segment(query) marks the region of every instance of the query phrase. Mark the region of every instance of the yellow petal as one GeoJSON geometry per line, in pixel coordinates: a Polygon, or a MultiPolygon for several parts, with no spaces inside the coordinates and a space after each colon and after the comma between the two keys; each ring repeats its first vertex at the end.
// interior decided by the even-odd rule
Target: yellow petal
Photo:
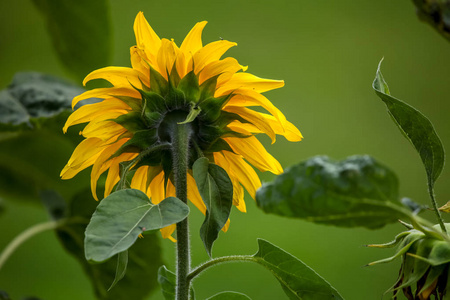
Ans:
{"type": "MultiPolygon", "coordinates": [[[[140,190],[144,192],[145,193],[147,193],[147,185],[146,187],[147,181],[147,177],[149,169],[149,167],[147,166],[142,166],[138,168],[133,176],[130,186],[131,188],[140,190]]],[[[147,194],[147,196],[149,196],[150,197],[151,196],[147,194]]]]}
{"type": "Polygon", "coordinates": [[[111,158],[111,162],[105,184],[104,198],[105,198],[110,195],[111,192],[113,188],[117,183],[120,179],[119,173],[120,169],[120,163],[125,161],[129,161],[136,157],[139,154],[135,153],[124,153],[119,156],[112,159],[111,158]]]}
{"type": "Polygon", "coordinates": [[[110,166],[112,161],[110,158],[123,144],[129,140],[129,138],[124,138],[109,146],[104,149],[95,162],[92,169],[91,174],[91,191],[93,196],[95,200],[99,200],[96,193],[97,182],[101,174],[107,170],[110,166]]]}
{"type": "Polygon", "coordinates": [[[162,43],[157,55],[157,62],[158,66],[159,67],[155,68],[167,81],[168,77],[168,74],[172,69],[177,56],[177,47],[173,41],[170,41],[166,39],[162,39],[162,43]]]}
{"type": "Polygon", "coordinates": [[[166,239],[167,238],[169,238],[172,242],[176,242],[176,240],[171,236],[176,229],[176,224],[171,224],[173,225],[170,225],[161,229],[160,230],[162,237],[166,239]]]}
{"type": "Polygon", "coordinates": [[[161,45],[161,40],[151,27],[145,18],[143,13],[139,12],[135,20],[133,28],[135,33],[136,43],[138,47],[144,50],[150,60],[154,61],[161,45]]]}
{"type": "Polygon", "coordinates": [[[241,155],[237,155],[228,151],[223,151],[222,154],[229,163],[232,169],[241,183],[249,193],[252,198],[255,199],[256,191],[261,185],[261,181],[253,168],[246,162],[244,160],[241,155]]]}
{"type": "Polygon", "coordinates": [[[259,93],[252,90],[240,89],[233,92],[234,96],[229,100],[225,106],[246,106],[244,107],[253,106],[260,106],[267,110],[270,113],[284,126],[286,119],[283,113],[276,107],[264,96],[259,93]]]}
{"type": "Polygon", "coordinates": [[[283,87],[284,85],[284,81],[280,80],[263,79],[249,73],[240,72],[233,75],[230,80],[217,89],[215,93],[215,97],[221,96],[229,93],[235,90],[240,89],[247,89],[252,90],[256,92],[261,93],[278,88],[283,87]]]}
{"type": "Polygon", "coordinates": [[[199,84],[201,84],[208,79],[215,76],[220,75],[217,80],[217,87],[221,86],[233,76],[233,74],[242,69],[242,67],[236,59],[230,57],[224,58],[226,59],[211,62],[203,68],[199,75],[199,84]]]}
{"type": "Polygon", "coordinates": [[[196,24],[190,31],[185,38],[180,47],[180,50],[185,53],[190,54],[192,54],[188,56],[190,57],[203,47],[202,44],[202,40],[201,38],[203,29],[207,23],[206,21],[202,21],[197,23],[196,24]]]}
{"type": "Polygon", "coordinates": [[[253,136],[245,138],[241,138],[229,137],[223,139],[228,143],[235,153],[242,155],[248,162],[257,168],[262,171],[269,171],[275,174],[281,174],[283,170],[280,164],[273,156],[269,154],[259,141],[253,136]]]}
{"type": "MultiPolygon", "coordinates": [[[[91,122],[84,128],[82,132],[81,132],[83,136],[87,138],[92,137],[97,137],[103,140],[108,140],[115,136],[119,135],[128,131],[125,128],[118,124],[112,121],[108,121],[109,117],[107,120],[103,120],[96,122],[91,122]]],[[[122,114],[113,115],[115,114],[110,114],[112,112],[108,112],[113,118],[120,116],[122,114]]]]}
{"type": "Polygon", "coordinates": [[[197,187],[195,180],[192,176],[192,175],[188,173],[187,176],[188,194],[188,198],[204,215],[206,212],[206,207],[202,199],[197,187]]]}
{"type": "Polygon", "coordinates": [[[124,87],[131,88],[130,82],[134,87],[143,88],[139,79],[148,81],[148,77],[134,69],[125,67],[106,67],[94,71],[87,75],[83,82],[85,86],[88,81],[96,79],[104,79],[111,83],[114,87],[124,87]]]}
{"type": "Polygon", "coordinates": [[[94,120],[98,122],[98,121],[106,119],[105,115],[105,111],[111,111],[117,113],[117,116],[122,114],[126,114],[131,108],[126,104],[120,100],[115,98],[110,98],[100,102],[92,104],[83,105],[70,115],[65,124],[63,128],[63,132],[66,133],[68,128],[69,127],[77,124],[89,122],[94,120]]]}
{"type": "Polygon", "coordinates": [[[87,91],[78,96],[75,97],[72,102],[72,110],[78,102],[86,99],[93,98],[99,98],[104,99],[116,96],[127,96],[140,99],[141,97],[140,93],[136,90],[132,88],[119,87],[119,88],[114,87],[110,88],[100,88],[87,91]]]}
{"type": "Polygon", "coordinates": [[[148,60],[144,51],[136,46],[134,46],[130,48],[130,57],[132,68],[137,71],[141,74],[144,74],[144,78],[140,78],[147,86],[149,86],[149,71],[150,69],[148,60]]]}
{"type": "Polygon", "coordinates": [[[242,212],[246,212],[246,207],[244,199],[244,195],[242,186],[240,184],[239,179],[236,175],[229,162],[223,155],[224,151],[222,152],[213,152],[215,163],[224,169],[228,174],[233,185],[233,204],[242,212]]]}
{"type": "Polygon", "coordinates": [[[259,129],[270,137],[272,141],[272,145],[275,142],[276,138],[275,132],[274,131],[270,125],[264,118],[261,114],[245,107],[228,106],[223,108],[223,110],[229,112],[237,114],[254,125],[259,129]]]}
{"type": "Polygon", "coordinates": [[[193,57],[195,72],[197,74],[207,65],[212,62],[219,60],[224,53],[230,48],[238,44],[224,40],[214,42],[210,43],[196,52],[193,57]]]}
{"type": "Polygon", "coordinates": [[[151,199],[152,203],[156,205],[165,199],[164,190],[164,171],[160,170],[162,171],[157,175],[153,179],[150,184],[150,192],[152,197],[151,199]]]}

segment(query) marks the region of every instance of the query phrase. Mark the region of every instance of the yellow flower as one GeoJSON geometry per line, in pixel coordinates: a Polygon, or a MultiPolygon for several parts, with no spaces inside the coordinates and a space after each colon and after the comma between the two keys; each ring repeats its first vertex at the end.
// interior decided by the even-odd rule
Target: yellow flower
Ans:
{"type": "MultiPolygon", "coordinates": [[[[195,133],[192,138],[191,168],[199,152],[221,167],[228,173],[233,185],[233,204],[242,212],[246,212],[243,187],[254,197],[261,183],[255,171],[250,164],[260,170],[280,174],[283,170],[278,161],[268,153],[254,135],[260,133],[265,133],[275,142],[276,135],[284,135],[288,141],[299,141],[302,137],[297,128],[265,97],[260,93],[284,86],[284,81],[263,79],[245,72],[247,68],[240,65],[236,59],[229,57],[221,59],[223,53],[237,44],[223,39],[203,46],[201,38],[202,31],[207,22],[203,21],[196,24],[186,37],[179,48],[173,40],[160,39],[140,12],[135,19],[134,28],[137,44],[130,49],[132,68],[122,67],[108,67],[93,71],[84,80],[83,84],[93,79],[106,79],[113,87],[93,89],[73,98],[72,108],[80,101],[90,98],[101,98],[102,102],[82,106],[69,117],[63,129],[65,133],[70,125],[88,123],[81,133],[86,139],[79,144],[61,173],[62,179],[70,179],[84,169],[93,166],[91,173],[91,187],[94,198],[98,200],[96,190],[97,182],[101,174],[108,171],[105,186],[104,197],[108,196],[120,179],[120,163],[140,160],[133,165],[134,173],[130,186],[146,193],[155,205],[169,196],[175,196],[175,189],[170,177],[171,161],[170,152],[162,146],[169,141],[163,128],[168,118],[194,122],[195,133]],[[260,106],[269,113],[260,113],[247,107],[260,106]],[[145,151],[161,145],[161,150],[142,155],[145,151]]],[[[203,214],[207,210],[201,198],[190,169],[188,175],[188,198],[203,214]]],[[[162,236],[171,238],[175,225],[162,229],[162,236]]],[[[222,230],[228,229],[228,222],[222,230]]]]}

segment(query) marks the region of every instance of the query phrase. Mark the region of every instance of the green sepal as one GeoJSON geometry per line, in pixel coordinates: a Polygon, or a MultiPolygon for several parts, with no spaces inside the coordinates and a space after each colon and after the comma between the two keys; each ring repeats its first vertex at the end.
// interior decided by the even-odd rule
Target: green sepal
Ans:
{"type": "Polygon", "coordinates": [[[120,116],[116,118],[110,120],[124,127],[127,131],[135,133],[135,132],[140,131],[146,128],[147,128],[147,124],[144,121],[139,112],[130,112],[128,113],[120,116]]]}
{"type": "Polygon", "coordinates": [[[85,236],[85,256],[88,261],[97,262],[102,262],[117,254],[130,248],[134,243],[142,232],[152,230],[159,229],[181,221],[186,218],[189,213],[189,207],[180,200],[174,197],[166,198],[157,205],[152,204],[146,194],[139,190],[133,189],[125,189],[113,193],[103,199],[97,207],[86,229],[85,236]]]}
{"type": "MultiPolygon", "coordinates": [[[[174,273],[167,269],[165,265],[164,265],[159,268],[158,273],[158,281],[161,287],[161,290],[165,300],[175,300],[176,294],[176,276],[174,273]]],[[[195,300],[195,296],[193,287],[191,285],[190,291],[190,295],[189,299],[191,300],[195,300]]]]}
{"type": "Polygon", "coordinates": [[[181,79],[178,73],[176,66],[176,60],[174,63],[171,71],[168,78],[169,78],[169,83],[171,83],[174,87],[178,87],[179,83],[180,83],[181,79]]]}
{"type": "Polygon", "coordinates": [[[184,92],[184,94],[188,103],[189,102],[197,103],[199,99],[200,93],[200,89],[199,85],[198,78],[195,74],[194,71],[191,71],[182,78],[177,88],[184,92]]]}
{"type": "Polygon", "coordinates": [[[224,151],[228,151],[234,153],[234,152],[227,142],[221,138],[218,139],[212,143],[210,145],[204,152],[206,153],[210,153],[224,151]]]}
{"type": "Polygon", "coordinates": [[[225,128],[227,125],[236,120],[241,122],[242,123],[251,123],[239,115],[238,114],[225,111],[221,111],[219,118],[213,122],[213,124],[220,127],[221,128],[225,128]]]}
{"type": "Polygon", "coordinates": [[[200,90],[199,103],[200,103],[209,98],[213,98],[215,93],[217,84],[217,81],[218,77],[222,74],[219,74],[214,76],[203,82],[200,86],[200,90]]]}
{"type": "Polygon", "coordinates": [[[163,113],[167,111],[166,101],[163,96],[153,91],[149,91],[147,92],[142,90],[138,90],[141,94],[145,104],[145,114],[149,113],[150,112],[156,112],[163,113]]]}
{"type": "Polygon", "coordinates": [[[186,118],[183,122],[179,122],[176,124],[180,125],[183,124],[190,123],[196,119],[196,118],[200,113],[202,111],[201,108],[194,105],[191,105],[191,108],[189,113],[186,118]]]}
{"type": "Polygon", "coordinates": [[[167,106],[171,108],[172,109],[185,109],[187,104],[186,99],[184,92],[179,89],[175,87],[171,84],[169,82],[169,86],[167,94],[165,97],[167,104],[167,106]]]}
{"type": "Polygon", "coordinates": [[[150,72],[150,90],[153,92],[163,96],[167,94],[168,88],[168,81],[158,72],[150,65],[149,64],[150,72]]]}
{"type": "Polygon", "coordinates": [[[208,98],[201,102],[199,105],[202,110],[202,112],[201,119],[207,122],[213,122],[217,120],[221,115],[223,106],[230,100],[232,95],[228,95],[217,98],[213,98],[215,97],[208,98]]]}
{"type": "Polygon", "coordinates": [[[117,157],[123,153],[138,153],[142,150],[150,148],[155,145],[158,140],[157,131],[156,129],[148,129],[146,130],[141,130],[134,133],[133,137],[122,145],[109,159],[117,157]]]}
{"type": "Polygon", "coordinates": [[[113,97],[118,99],[120,100],[129,106],[134,111],[141,111],[142,109],[142,99],[135,98],[126,96],[119,96],[113,95],[113,97]]]}
{"type": "Polygon", "coordinates": [[[193,165],[192,169],[195,180],[202,199],[205,204],[207,209],[205,215],[205,219],[200,230],[200,235],[209,256],[212,256],[211,250],[214,242],[218,237],[219,232],[227,222],[232,207],[233,191],[233,185],[226,171],[217,165],[210,163],[208,158],[202,157],[197,160],[193,165]]]}
{"type": "Polygon", "coordinates": [[[114,280],[110,287],[109,287],[107,291],[109,291],[125,276],[128,263],[128,252],[127,250],[117,254],[117,261],[116,272],[114,280]]]}

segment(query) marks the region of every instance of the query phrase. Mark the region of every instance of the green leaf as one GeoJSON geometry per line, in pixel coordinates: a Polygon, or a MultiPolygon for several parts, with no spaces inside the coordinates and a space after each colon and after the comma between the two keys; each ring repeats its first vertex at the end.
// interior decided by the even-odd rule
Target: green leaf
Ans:
{"type": "Polygon", "coordinates": [[[110,287],[109,286],[108,292],[125,276],[127,268],[128,260],[128,252],[127,250],[117,254],[117,261],[116,274],[113,282],[110,287]]]}
{"type": "Polygon", "coordinates": [[[227,222],[232,207],[233,187],[231,181],[225,170],[214,164],[210,164],[208,158],[202,157],[195,162],[192,167],[193,173],[198,189],[207,209],[205,219],[200,230],[200,234],[208,255],[211,256],[212,245],[217,238],[220,231],[227,222]]]}
{"type": "Polygon", "coordinates": [[[402,101],[391,96],[387,85],[381,73],[380,69],[382,60],[380,61],[374,82],[373,87],[376,93],[386,105],[390,115],[402,133],[412,144],[420,156],[425,167],[428,179],[428,183],[431,190],[441,173],[444,165],[445,157],[444,149],[440,139],[435,130],[431,122],[421,113],[413,107],[402,101]]]}
{"type": "Polygon", "coordinates": [[[54,46],[59,57],[64,66],[80,80],[93,70],[109,65],[111,55],[110,51],[112,42],[111,37],[109,10],[109,5],[107,0],[99,0],[95,1],[85,0],[72,0],[68,1],[48,0],[32,0],[44,17],[54,46]]]}
{"type": "Polygon", "coordinates": [[[111,259],[101,264],[91,264],[85,259],[84,250],[84,235],[89,219],[97,206],[98,202],[93,199],[89,187],[86,191],[79,193],[76,197],[72,199],[67,215],[74,221],[66,224],[57,231],[59,239],[66,250],[75,257],[82,267],[91,283],[97,297],[97,299],[106,300],[141,300],[146,299],[150,292],[158,288],[157,277],[157,269],[163,264],[162,259],[162,251],[160,245],[159,239],[156,233],[146,233],[143,238],[138,240],[128,251],[128,257],[127,272],[121,281],[112,289],[108,293],[107,291],[111,284],[114,280],[117,269],[117,264],[115,259],[111,259]]]}
{"type": "Polygon", "coordinates": [[[0,92],[0,195],[7,200],[11,198],[23,200],[31,200],[39,204],[40,192],[46,190],[56,190],[63,198],[68,199],[87,186],[89,181],[88,174],[81,174],[71,181],[61,181],[60,174],[62,168],[70,156],[76,144],[80,142],[82,138],[78,133],[80,129],[76,127],[65,135],[62,134],[62,128],[70,113],[72,98],[85,90],[52,76],[33,72],[17,73],[8,88],[0,92]]]}
{"type": "Polygon", "coordinates": [[[258,239],[259,251],[254,255],[255,261],[269,270],[276,278],[280,283],[285,293],[290,299],[313,300],[343,299],[341,295],[324,279],[313,270],[301,261],[295,257],[274,245],[262,239],[258,239]]]}
{"type": "Polygon", "coordinates": [[[116,254],[126,250],[134,244],[140,234],[145,231],[159,229],[181,221],[186,218],[189,213],[189,207],[180,200],[174,197],[167,198],[157,205],[152,204],[146,194],[139,190],[133,189],[125,189],[113,193],[107,197],[103,199],[97,207],[86,230],[85,237],[85,251],[87,261],[101,262],[106,260],[116,254]]]}
{"type": "Polygon", "coordinates": [[[224,292],[222,292],[215,295],[207,299],[208,300],[249,300],[252,298],[250,298],[244,294],[236,292],[228,291],[224,292]]]}
{"type": "Polygon", "coordinates": [[[398,180],[394,173],[368,156],[353,156],[341,161],[335,162],[324,156],[317,156],[287,169],[271,183],[265,184],[257,191],[256,198],[258,206],[266,212],[288,217],[304,219],[313,222],[344,227],[352,227],[359,226],[374,229],[396,221],[408,214],[398,200],[398,180]]]}
{"type": "MultiPolygon", "coordinates": [[[[161,266],[158,271],[158,281],[161,287],[161,290],[165,300],[175,300],[176,292],[176,275],[172,272],[165,267],[167,266],[161,266]]],[[[195,300],[194,290],[191,286],[190,291],[190,300],[195,300]]]]}

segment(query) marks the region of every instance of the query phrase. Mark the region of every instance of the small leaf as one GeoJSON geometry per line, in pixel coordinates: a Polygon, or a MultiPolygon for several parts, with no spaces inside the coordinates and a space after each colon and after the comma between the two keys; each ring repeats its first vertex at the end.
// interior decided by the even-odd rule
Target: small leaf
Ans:
{"type": "Polygon", "coordinates": [[[231,181],[225,170],[214,164],[210,164],[208,159],[204,157],[197,159],[192,168],[193,173],[198,189],[207,209],[205,219],[200,230],[200,234],[208,255],[211,256],[212,245],[217,238],[220,231],[227,222],[232,207],[233,187],[231,181]]]}
{"type": "Polygon", "coordinates": [[[185,120],[182,122],[178,122],[177,124],[181,124],[192,123],[190,122],[194,121],[201,111],[201,108],[194,105],[192,105],[189,113],[185,120]]]}
{"type": "Polygon", "coordinates": [[[250,298],[244,294],[236,292],[228,291],[224,292],[222,292],[215,295],[207,299],[208,300],[251,300],[251,298],[250,298]]]}
{"type": "Polygon", "coordinates": [[[449,201],[441,207],[440,206],[439,210],[446,213],[450,213],[450,201],[449,201]]]}
{"type": "Polygon", "coordinates": [[[148,298],[149,293],[158,288],[157,277],[157,270],[163,264],[162,259],[162,251],[160,245],[160,240],[156,232],[152,233],[147,233],[143,239],[139,239],[128,251],[128,258],[127,271],[124,277],[114,288],[107,292],[108,289],[115,278],[115,274],[117,270],[117,264],[115,259],[111,259],[102,264],[91,264],[86,260],[84,252],[84,234],[89,220],[99,202],[95,201],[92,196],[89,187],[72,199],[68,214],[69,218],[78,221],[65,224],[57,230],[59,240],[67,251],[76,258],[91,283],[97,299],[104,300],[142,300],[148,298]]]}
{"type": "MultiPolygon", "coordinates": [[[[158,271],[158,281],[161,287],[161,290],[165,300],[175,300],[176,292],[176,275],[172,272],[165,267],[167,266],[161,266],[158,271]]],[[[195,297],[193,288],[191,286],[190,291],[190,300],[195,300],[195,297]]]]}
{"type": "Polygon", "coordinates": [[[354,156],[341,161],[335,162],[324,156],[317,156],[287,169],[272,182],[264,185],[257,191],[256,198],[258,206],[266,212],[288,217],[304,219],[313,222],[344,227],[351,227],[360,226],[373,229],[381,227],[389,223],[396,222],[399,218],[408,214],[398,201],[398,180],[394,173],[368,156],[354,156]]]}
{"type": "Polygon", "coordinates": [[[116,254],[126,250],[131,247],[141,233],[145,231],[159,229],[181,221],[186,218],[189,212],[189,208],[180,200],[174,197],[167,198],[157,205],[152,204],[146,194],[139,190],[131,189],[125,189],[113,193],[106,198],[102,200],[96,209],[89,224],[86,229],[85,238],[85,243],[86,259],[97,262],[101,262],[106,260],[116,254]]]}
{"type": "Polygon", "coordinates": [[[391,96],[387,85],[381,73],[380,69],[382,60],[381,60],[372,86],[376,93],[386,105],[390,115],[402,133],[412,144],[420,156],[425,167],[428,179],[430,190],[441,173],[444,165],[445,155],[443,145],[432,124],[423,114],[413,107],[402,101],[391,96]]]}
{"type": "Polygon", "coordinates": [[[324,279],[313,270],[301,261],[295,257],[274,245],[262,239],[258,239],[259,251],[254,255],[255,261],[269,270],[276,278],[280,283],[284,291],[289,299],[314,300],[343,299],[341,295],[324,279]]]}
{"type": "Polygon", "coordinates": [[[111,56],[111,36],[109,10],[109,3],[105,0],[92,1],[88,0],[66,1],[44,0],[34,0],[33,2],[46,19],[47,26],[55,49],[63,65],[80,80],[93,70],[99,68],[109,65],[109,60],[111,56]]]}
{"type": "Polygon", "coordinates": [[[117,257],[117,261],[116,274],[113,282],[110,287],[109,286],[108,292],[125,276],[127,268],[128,260],[128,250],[118,253],[117,257]]]}

